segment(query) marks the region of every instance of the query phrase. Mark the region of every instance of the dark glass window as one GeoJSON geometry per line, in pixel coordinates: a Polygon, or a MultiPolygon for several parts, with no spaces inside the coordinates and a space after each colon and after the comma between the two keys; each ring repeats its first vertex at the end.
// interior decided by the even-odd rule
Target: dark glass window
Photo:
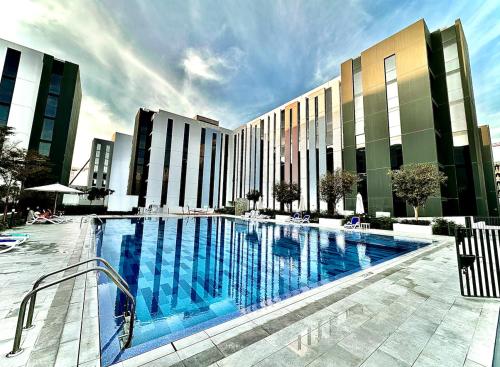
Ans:
{"type": "Polygon", "coordinates": [[[62,79],[62,75],[54,74],[51,75],[51,76],[49,88],[49,92],[50,94],[59,95],[60,93],[61,83],[62,79]]]}
{"type": "Polygon", "coordinates": [[[243,169],[244,169],[243,165],[244,161],[244,155],[245,137],[244,130],[242,130],[240,141],[241,150],[240,159],[240,174],[239,179],[240,183],[239,192],[240,197],[244,196],[243,195],[243,185],[244,173],[243,169]]]}
{"type": "Polygon", "coordinates": [[[3,78],[0,84],[0,103],[10,104],[12,99],[15,83],[15,79],[13,79],[3,78]]]}
{"type": "Polygon", "coordinates": [[[45,112],[45,116],[47,117],[51,117],[55,118],[56,117],[58,102],[58,98],[54,96],[49,95],[47,99],[47,102],[45,112]]]}
{"type": "Polygon", "coordinates": [[[162,196],[161,201],[162,205],[166,205],[167,200],[169,177],[170,158],[171,152],[172,133],[173,127],[173,120],[168,118],[167,129],[166,142],[165,146],[164,163],[163,182],[162,189],[162,196]]]}
{"type": "Polygon", "coordinates": [[[214,182],[215,167],[216,159],[216,154],[217,134],[213,132],[212,139],[211,159],[210,178],[210,187],[209,206],[213,208],[214,182]]]}
{"type": "Polygon", "coordinates": [[[52,141],[53,132],[54,124],[54,120],[52,119],[45,118],[43,123],[41,136],[41,140],[52,141]]]}
{"type": "Polygon", "coordinates": [[[7,123],[9,112],[10,107],[6,105],[0,104],[0,125],[6,125],[7,123]]]}
{"type": "Polygon", "coordinates": [[[233,202],[235,199],[235,191],[236,165],[236,158],[237,146],[236,148],[237,142],[237,137],[235,134],[233,137],[233,179],[232,198],[233,202]]]}
{"type": "Polygon", "coordinates": [[[10,47],[7,51],[4,66],[2,75],[5,77],[11,78],[15,79],[16,78],[20,60],[21,52],[16,50],[10,49],[10,47]]]}
{"type": "Polygon", "coordinates": [[[180,194],[179,192],[179,206],[183,207],[185,202],[185,190],[187,167],[188,154],[189,136],[189,131],[190,125],[185,123],[183,142],[183,151],[181,169],[180,194]]]}
{"type": "Polygon", "coordinates": [[[224,148],[224,162],[223,175],[222,175],[224,182],[223,180],[222,197],[222,204],[220,205],[224,206],[226,205],[226,201],[227,181],[228,159],[228,151],[229,137],[226,133],[225,137],[224,148]]]}
{"type": "Polygon", "coordinates": [[[223,201],[221,204],[220,201],[222,200],[221,193],[221,185],[223,182],[223,178],[222,174],[224,169],[223,163],[224,164],[223,160],[224,138],[224,134],[221,133],[220,136],[219,157],[219,169],[217,173],[219,180],[218,179],[218,184],[216,200],[215,205],[216,203],[216,207],[222,206],[224,205],[223,201]]]}
{"type": "Polygon", "coordinates": [[[200,144],[199,157],[199,170],[198,175],[197,198],[197,206],[199,209],[202,205],[202,199],[203,179],[204,163],[205,147],[206,129],[202,127],[201,132],[200,144]]]}
{"type": "Polygon", "coordinates": [[[51,143],[47,142],[40,142],[39,145],[39,154],[46,156],[49,156],[50,152],[51,143]]]}
{"type": "Polygon", "coordinates": [[[327,166],[327,172],[332,173],[333,173],[333,154],[334,156],[332,147],[328,147],[327,150],[326,160],[327,166]]]}

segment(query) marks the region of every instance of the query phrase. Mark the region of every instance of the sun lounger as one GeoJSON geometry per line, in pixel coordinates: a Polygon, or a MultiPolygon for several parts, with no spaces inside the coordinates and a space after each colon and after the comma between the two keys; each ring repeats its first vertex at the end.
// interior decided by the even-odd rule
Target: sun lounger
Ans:
{"type": "Polygon", "coordinates": [[[70,222],[72,220],[62,217],[54,216],[50,217],[36,216],[31,221],[27,221],[26,223],[27,225],[40,224],[61,224],[70,222]]]}
{"type": "Polygon", "coordinates": [[[0,254],[7,252],[13,249],[17,246],[25,242],[29,239],[29,235],[25,234],[0,234],[0,254]]]}
{"type": "Polygon", "coordinates": [[[356,216],[355,216],[353,217],[352,217],[349,223],[344,224],[344,229],[355,229],[360,227],[360,218],[356,216]]]}

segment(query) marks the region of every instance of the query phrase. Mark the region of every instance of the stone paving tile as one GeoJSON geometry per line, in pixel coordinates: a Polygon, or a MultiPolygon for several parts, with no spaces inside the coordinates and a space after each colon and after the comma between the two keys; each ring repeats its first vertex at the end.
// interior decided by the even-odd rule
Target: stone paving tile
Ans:
{"type": "Polygon", "coordinates": [[[378,349],[365,360],[361,367],[407,367],[411,365],[395,358],[379,349],[378,349]]]}
{"type": "Polygon", "coordinates": [[[359,366],[363,359],[351,353],[338,345],[333,345],[328,351],[317,358],[311,362],[308,366],[313,367],[352,367],[359,366]]]}
{"type": "MultiPolygon", "coordinates": [[[[336,298],[335,293],[317,301],[324,309],[291,323],[293,316],[288,315],[288,322],[281,322],[281,331],[274,325],[267,330],[272,334],[265,339],[279,349],[257,362],[254,354],[257,350],[256,343],[217,362],[220,366],[231,365],[231,361],[237,365],[248,358],[259,366],[402,366],[463,366],[469,353],[468,364],[475,367],[483,366],[478,360],[483,353],[482,342],[488,340],[487,358],[490,362],[498,315],[499,301],[471,300],[460,297],[456,276],[456,264],[453,245],[448,245],[420,258],[405,261],[400,268],[384,271],[385,278],[378,277],[376,282],[359,281],[357,288],[344,287],[342,298],[336,298]],[[333,331],[330,336],[328,323],[316,328],[314,323],[323,319],[328,320],[326,309],[333,315],[333,331]],[[313,326],[311,342],[307,340],[308,326],[313,326]],[[297,337],[301,335],[301,347],[299,351],[297,337]],[[327,299],[334,302],[329,305],[327,299]],[[307,319],[313,322],[307,325],[307,319]]],[[[273,320],[280,326],[280,320],[273,320]]]]}

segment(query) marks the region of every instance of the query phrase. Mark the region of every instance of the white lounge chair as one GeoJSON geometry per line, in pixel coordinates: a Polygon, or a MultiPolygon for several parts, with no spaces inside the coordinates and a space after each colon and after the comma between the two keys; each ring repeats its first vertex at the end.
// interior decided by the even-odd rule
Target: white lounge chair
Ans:
{"type": "Polygon", "coordinates": [[[48,218],[41,216],[35,216],[31,221],[27,221],[26,223],[27,225],[40,224],[60,224],[67,223],[71,221],[71,219],[67,219],[62,217],[53,216],[48,218]]]}
{"type": "Polygon", "coordinates": [[[270,217],[270,216],[263,214],[261,214],[257,209],[256,211],[255,209],[253,218],[256,219],[269,219],[270,217]]]}
{"type": "Polygon", "coordinates": [[[29,235],[27,234],[0,234],[0,254],[10,251],[16,247],[17,246],[25,242],[29,239],[29,235]]]}

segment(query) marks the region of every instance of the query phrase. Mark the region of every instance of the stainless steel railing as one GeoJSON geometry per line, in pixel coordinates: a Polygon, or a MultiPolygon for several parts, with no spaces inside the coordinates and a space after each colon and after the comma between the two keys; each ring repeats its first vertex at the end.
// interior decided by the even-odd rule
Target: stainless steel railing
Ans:
{"type": "MultiPolygon", "coordinates": [[[[44,280],[51,276],[87,263],[94,262],[102,262],[105,266],[120,282],[128,291],[129,287],[127,283],[104,258],[96,257],[87,260],[76,263],[64,268],[44,275],[37,280],[34,284],[32,289],[34,290],[37,289],[44,280]]],[[[36,292],[30,300],[27,319],[24,329],[29,329],[34,326],[32,323],[35,305],[36,299],[36,292]]]]}
{"type": "MultiPolygon", "coordinates": [[[[23,350],[20,346],[25,315],[28,302],[40,291],[48,288],[63,282],[91,272],[104,272],[126,296],[128,301],[126,312],[130,318],[130,324],[126,341],[122,348],[124,349],[130,346],[132,340],[135,316],[135,301],[129,290],[126,282],[120,276],[116,277],[116,271],[106,268],[98,266],[93,268],[86,269],[62,278],[53,282],[42,285],[39,285],[26,294],[21,303],[19,311],[12,351],[7,354],[7,357],[13,357],[20,354],[23,350]]],[[[88,262],[95,260],[94,258],[88,262]]],[[[78,265],[75,264],[73,267],[78,265]]]]}

